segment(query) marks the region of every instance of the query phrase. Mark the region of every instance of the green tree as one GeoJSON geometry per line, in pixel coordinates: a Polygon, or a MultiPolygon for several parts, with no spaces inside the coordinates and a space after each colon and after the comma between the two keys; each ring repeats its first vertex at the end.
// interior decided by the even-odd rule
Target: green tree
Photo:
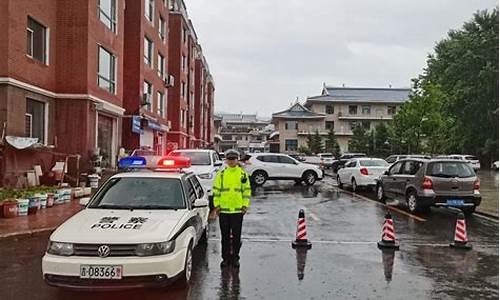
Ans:
{"type": "Polygon", "coordinates": [[[389,130],[385,123],[381,122],[376,125],[375,129],[374,140],[374,149],[375,155],[382,157],[386,157],[386,156],[390,155],[391,151],[390,141],[389,130]]]}
{"type": "Polygon", "coordinates": [[[302,146],[298,147],[298,151],[297,149],[298,153],[299,153],[307,155],[311,155],[311,150],[306,146],[302,146]]]}
{"type": "Polygon", "coordinates": [[[332,153],[335,158],[341,157],[340,156],[340,147],[337,141],[333,127],[332,129],[331,127],[325,140],[325,152],[329,152],[332,153]]]}
{"type": "Polygon", "coordinates": [[[315,134],[309,134],[307,138],[307,144],[309,149],[312,153],[317,154],[323,152],[323,146],[322,139],[320,135],[318,130],[316,130],[315,134]]]}
{"type": "Polygon", "coordinates": [[[352,152],[358,152],[367,153],[369,149],[368,150],[369,144],[369,137],[368,137],[364,128],[361,124],[358,124],[353,130],[353,135],[350,140],[349,143],[349,151],[352,152]]]}

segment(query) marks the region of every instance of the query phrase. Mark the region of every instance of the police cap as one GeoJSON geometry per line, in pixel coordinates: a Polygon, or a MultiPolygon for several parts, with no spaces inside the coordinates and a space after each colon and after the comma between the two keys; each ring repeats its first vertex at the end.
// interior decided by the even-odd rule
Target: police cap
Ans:
{"type": "Polygon", "coordinates": [[[225,153],[225,158],[230,160],[233,159],[237,159],[239,158],[239,154],[236,150],[230,149],[232,150],[227,150],[225,153]]]}

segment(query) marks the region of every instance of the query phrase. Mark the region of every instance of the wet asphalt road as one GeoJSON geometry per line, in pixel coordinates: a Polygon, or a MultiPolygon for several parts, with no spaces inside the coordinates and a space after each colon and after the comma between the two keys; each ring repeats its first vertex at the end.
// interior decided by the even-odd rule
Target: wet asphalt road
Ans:
{"type": "Polygon", "coordinates": [[[333,184],[330,178],[313,187],[297,186],[284,182],[270,182],[255,191],[251,208],[244,221],[240,271],[220,269],[220,246],[218,224],[213,222],[210,229],[210,239],[207,246],[196,248],[195,255],[192,286],[188,289],[183,289],[175,285],[163,290],[139,290],[114,293],[95,293],[67,292],[46,286],[41,278],[41,258],[45,249],[48,234],[16,240],[0,240],[0,299],[250,299],[498,299],[498,223],[478,217],[467,218],[468,235],[474,249],[468,253],[448,247],[453,238],[456,213],[447,209],[433,209],[431,213],[415,217],[403,213],[393,212],[396,234],[401,246],[400,252],[380,252],[375,244],[380,238],[386,208],[381,204],[341,192],[333,184]],[[308,238],[314,244],[310,251],[296,251],[291,248],[291,241],[294,237],[299,208],[305,208],[308,238]]]}

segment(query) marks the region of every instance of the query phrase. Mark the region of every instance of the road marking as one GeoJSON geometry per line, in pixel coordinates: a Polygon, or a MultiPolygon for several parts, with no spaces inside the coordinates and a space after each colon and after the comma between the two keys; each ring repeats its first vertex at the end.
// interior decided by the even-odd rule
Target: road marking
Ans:
{"type": "Polygon", "coordinates": [[[320,221],[320,219],[313,213],[309,213],[310,217],[315,221],[320,221]]]}

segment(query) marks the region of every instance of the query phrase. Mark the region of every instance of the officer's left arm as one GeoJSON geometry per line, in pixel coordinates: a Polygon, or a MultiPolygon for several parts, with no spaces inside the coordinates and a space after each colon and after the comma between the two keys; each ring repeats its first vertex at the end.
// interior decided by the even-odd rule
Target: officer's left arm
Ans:
{"type": "Polygon", "coordinates": [[[250,203],[251,191],[250,178],[248,174],[243,170],[244,175],[246,179],[246,181],[244,182],[242,182],[242,192],[243,206],[247,208],[249,207],[250,203]]]}

